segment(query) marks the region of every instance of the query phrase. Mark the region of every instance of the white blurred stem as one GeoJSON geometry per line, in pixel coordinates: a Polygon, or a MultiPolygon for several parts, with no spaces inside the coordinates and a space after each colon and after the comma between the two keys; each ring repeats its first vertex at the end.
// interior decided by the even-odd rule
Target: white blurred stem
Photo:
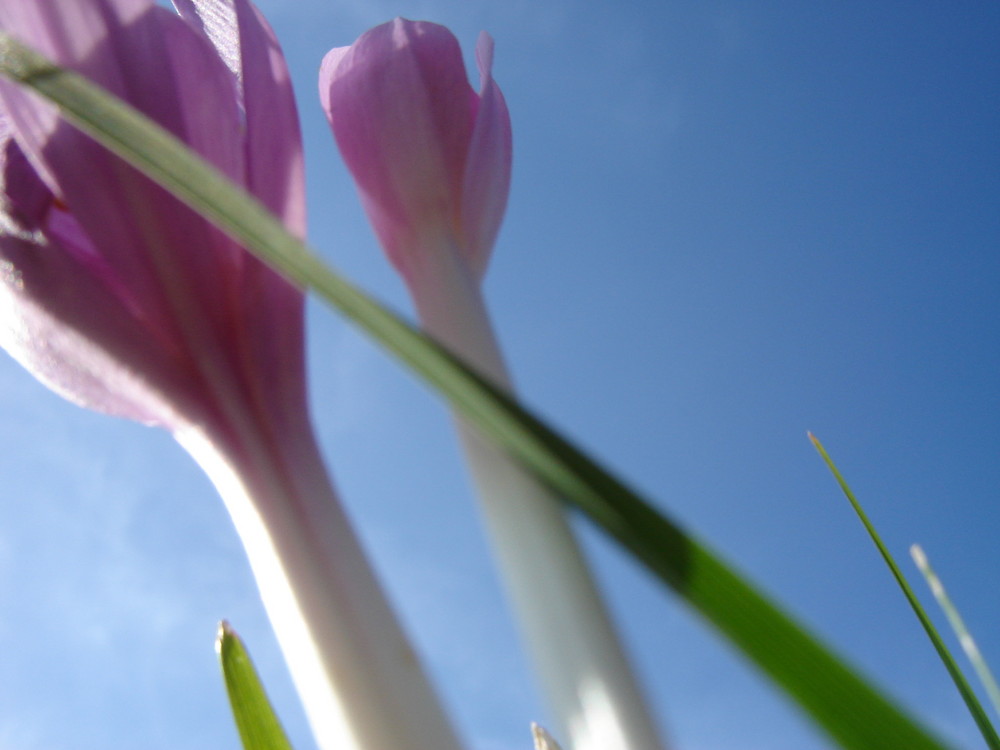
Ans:
{"type": "MultiPolygon", "coordinates": [[[[604,605],[558,499],[524,469],[460,419],[457,425],[477,489],[495,555],[555,720],[556,733],[571,750],[659,750],[663,746],[604,605]]],[[[424,329],[485,376],[506,389],[513,390],[476,281],[452,247],[426,248],[408,282],[424,329]]]]}
{"type": "Polygon", "coordinates": [[[314,442],[308,425],[272,442],[251,428],[238,431],[235,439],[210,439],[201,431],[189,429],[176,437],[204,468],[223,497],[243,543],[267,611],[321,750],[459,750],[459,743],[370,566],[335,493],[314,442]]]}

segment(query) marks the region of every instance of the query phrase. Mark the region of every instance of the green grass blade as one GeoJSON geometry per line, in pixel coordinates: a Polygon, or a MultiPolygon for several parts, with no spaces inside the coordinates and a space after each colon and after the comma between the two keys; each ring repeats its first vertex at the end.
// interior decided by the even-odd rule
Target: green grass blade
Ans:
{"type": "Polygon", "coordinates": [[[914,544],[910,549],[912,559],[926,580],[934,597],[945,614],[961,646],[976,672],[991,702],[995,712],[1000,716],[1000,688],[990,669],[957,609],[951,601],[943,584],[932,568],[926,555],[920,545],[914,544]]]}
{"type": "Polygon", "coordinates": [[[232,710],[244,750],[293,750],[269,701],[248,654],[240,639],[226,621],[220,623],[216,646],[232,710]]]}
{"type": "Polygon", "coordinates": [[[819,440],[810,433],[809,438],[833,475],[861,521],[916,615],[953,680],[989,747],[993,750],[1000,750],[1000,740],[993,725],[973,690],[898,566],[882,540],[848,484],[819,440]]]}
{"type": "Polygon", "coordinates": [[[170,190],[293,281],[316,292],[392,352],[453,403],[469,421],[531,469],[541,479],[624,546],[777,683],[841,746],[853,750],[904,748],[911,750],[942,750],[945,746],[877,691],[740,576],[733,568],[510,398],[473,373],[436,344],[322,264],[306,247],[296,240],[256,202],[151,122],[80,77],[58,68],[0,32],[0,71],[56,103],[67,119],[170,190]]]}

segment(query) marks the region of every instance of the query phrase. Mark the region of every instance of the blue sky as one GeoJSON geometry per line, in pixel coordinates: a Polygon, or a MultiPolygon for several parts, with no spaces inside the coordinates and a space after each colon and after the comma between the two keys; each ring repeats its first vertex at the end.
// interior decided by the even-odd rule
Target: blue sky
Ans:
{"type": "MultiPolygon", "coordinates": [[[[511,108],[516,145],[512,197],[486,287],[500,335],[525,400],[655,499],[661,507],[740,566],[827,640],[960,749],[982,747],[971,720],[862,531],[804,435],[810,429],[824,441],[908,572],[907,545],[922,542],[991,661],[1000,666],[1000,604],[991,586],[1000,562],[1000,469],[994,436],[1000,416],[1000,54],[1000,8],[984,3],[732,3],[400,0],[262,1],[294,68],[307,145],[312,242],[326,258],[399,310],[410,311],[405,291],[377,249],[318,107],[315,76],[323,52],[398,14],[446,23],[470,51],[480,28],[496,37],[495,73],[511,108]]],[[[0,750],[237,748],[212,647],[216,621],[225,616],[243,634],[300,750],[311,742],[231,524],[210,484],[166,434],[83,411],[58,400],[6,358],[0,360],[0,655],[0,750]]],[[[316,425],[347,506],[464,733],[475,750],[529,748],[528,723],[546,718],[496,583],[445,409],[436,398],[324,308],[310,308],[310,364],[316,425]]],[[[793,709],[678,602],[584,524],[580,528],[665,729],[679,750],[813,750],[830,746],[793,709]]]]}

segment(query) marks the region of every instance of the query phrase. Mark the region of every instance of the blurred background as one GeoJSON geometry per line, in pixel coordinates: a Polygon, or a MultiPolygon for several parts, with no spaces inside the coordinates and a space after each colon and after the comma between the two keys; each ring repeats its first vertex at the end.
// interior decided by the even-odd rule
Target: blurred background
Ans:
{"type": "MultiPolygon", "coordinates": [[[[512,112],[515,143],[513,191],[486,288],[499,333],[525,400],[656,501],[660,508],[726,556],[956,748],[981,748],[982,741],[949,679],[863,530],[805,436],[810,429],[824,442],[922,596],[927,592],[906,554],[912,541],[923,544],[989,659],[1000,668],[1000,602],[993,584],[1000,561],[1000,465],[995,434],[1000,415],[1000,6],[989,3],[682,2],[527,0],[259,0],[285,48],[295,78],[307,148],[312,243],[326,259],[393,307],[411,314],[406,292],[377,248],[318,104],[315,75],[324,52],[397,15],[446,23],[459,37],[468,59],[481,28],[496,37],[495,74],[512,112]]],[[[314,747],[231,524],[210,483],[166,434],[77,409],[52,395],[4,355],[0,373],[0,750],[238,748],[213,650],[216,622],[227,617],[244,637],[298,750],[314,747]]],[[[350,514],[472,750],[528,750],[528,722],[547,719],[496,580],[446,410],[439,400],[327,309],[310,303],[310,372],[316,426],[350,514]]],[[[582,522],[590,555],[662,723],[676,750],[818,750],[831,744],[673,596],[582,522]]]]}

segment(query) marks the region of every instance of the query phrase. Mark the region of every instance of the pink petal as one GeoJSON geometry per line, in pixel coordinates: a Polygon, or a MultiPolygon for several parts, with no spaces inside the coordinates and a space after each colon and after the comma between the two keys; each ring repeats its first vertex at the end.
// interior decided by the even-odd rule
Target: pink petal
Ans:
{"type": "MultiPolygon", "coordinates": [[[[246,0],[174,0],[183,18],[196,28],[203,30],[231,71],[236,82],[246,122],[246,187],[281,219],[294,235],[306,236],[304,161],[299,123],[288,69],[273,31],[258,10],[246,0]]],[[[249,335],[240,344],[253,366],[247,369],[259,376],[252,385],[260,398],[281,399],[279,384],[304,382],[304,332],[302,322],[304,301],[302,294],[253,257],[243,253],[242,270],[230,303],[238,307],[237,317],[246,322],[245,331],[273,330],[281,333],[274,336],[249,335]]]]}
{"type": "MultiPolygon", "coordinates": [[[[6,214],[7,220],[20,229],[30,232],[41,224],[53,200],[53,194],[41,179],[11,135],[9,124],[0,112],[0,216],[6,214]]],[[[6,227],[7,231],[14,231],[14,227],[6,227]]]]}
{"type": "MultiPolygon", "coordinates": [[[[234,398],[253,405],[260,418],[272,422],[284,418],[269,409],[283,405],[304,406],[302,294],[167,193],[59,119],[49,106],[14,86],[0,83],[0,120],[7,117],[18,144],[34,168],[20,168],[17,159],[0,164],[20,185],[4,191],[18,200],[6,209],[28,213],[17,221],[37,222],[44,238],[2,236],[10,278],[35,280],[26,293],[6,294],[16,312],[8,318],[17,335],[6,341],[22,362],[63,394],[93,407],[141,419],[171,423],[170,409],[180,407],[198,420],[208,404],[229,408],[234,398]],[[45,213],[53,198],[37,186],[36,170],[60,203],[45,213]]],[[[254,189],[298,232],[304,231],[301,148],[287,74],[269,30],[249,3],[235,0],[242,43],[242,89],[202,30],[146,0],[41,0],[27,12],[4,5],[0,16],[5,28],[34,43],[37,34],[57,61],[83,71],[176,134],[230,176],[254,189]],[[77,4],[94,11],[74,13],[77,4]]]]}
{"type": "Polygon", "coordinates": [[[109,23],[126,25],[145,13],[153,6],[152,0],[92,0],[85,2],[78,0],[34,0],[30,2],[0,2],[0,27],[10,31],[48,57],[61,62],[76,60],[81,62],[80,72],[104,81],[115,66],[107,59],[102,57],[91,58],[90,54],[107,30],[109,23]]]}
{"type": "Polygon", "coordinates": [[[464,232],[464,247],[469,265],[480,279],[484,275],[505,210],[510,187],[512,154],[512,138],[510,118],[503,95],[491,76],[493,52],[493,39],[483,31],[477,45],[476,54],[481,80],[479,104],[465,168],[462,196],[461,222],[464,232]]]}
{"type": "Polygon", "coordinates": [[[452,236],[458,233],[459,205],[465,162],[472,131],[471,113],[476,96],[468,84],[458,43],[450,31],[440,25],[398,19],[366,32],[350,48],[333,50],[324,62],[320,76],[321,98],[340,150],[355,179],[376,230],[392,261],[406,276],[408,267],[419,260],[407,252],[421,236],[452,236]]]}
{"type": "Polygon", "coordinates": [[[247,124],[246,185],[264,204],[285,221],[287,228],[302,238],[305,234],[304,163],[299,123],[290,77],[285,60],[273,31],[258,9],[246,0],[174,0],[174,4],[185,19],[205,33],[230,68],[237,82],[247,124]]]}
{"type": "MultiPolygon", "coordinates": [[[[91,243],[144,303],[152,326],[211,354],[225,350],[220,328],[229,315],[227,294],[220,294],[219,280],[232,275],[242,260],[242,251],[192,211],[78,131],[60,122],[51,134],[32,127],[33,115],[48,107],[30,95],[4,87],[0,92],[22,147],[56,182],[56,193],[71,210],[91,243]]],[[[110,82],[125,93],[132,104],[156,119],[228,172],[241,172],[239,144],[225,144],[219,133],[236,133],[239,127],[231,78],[208,44],[168,10],[150,5],[147,11],[124,26],[120,18],[109,17],[104,35],[93,43],[90,60],[104,60],[110,82]],[[129,63],[115,67],[120,59],[129,63]]]]}
{"type": "Polygon", "coordinates": [[[198,388],[194,372],[185,368],[105,285],[80,261],[80,254],[51,243],[38,244],[10,235],[0,235],[0,267],[4,268],[0,281],[0,345],[47,386],[79,405],[150,424],[177,426],[183,413],[187,419],[206,410],[197,401],[198,388]],[[122,366],[122,362],[142,362],[140,370],[122,366]]]}
{"type": "Polygon", "coordinates": [[[235,77],[239,77],[241,73],[240,44],[235,6],[233,0],[172,0],[175,9],[191,26],[200,30],[211,42],[235,77]]]}

